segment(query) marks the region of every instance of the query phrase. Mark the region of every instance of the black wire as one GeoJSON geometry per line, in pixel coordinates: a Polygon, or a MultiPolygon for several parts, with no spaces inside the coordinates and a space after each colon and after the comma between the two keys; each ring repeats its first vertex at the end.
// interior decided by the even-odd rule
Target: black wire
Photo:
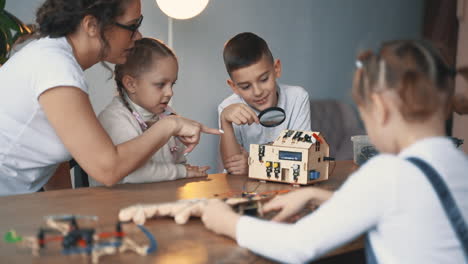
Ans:
{"type": "Polygon", "coordinates": [[[261,182],[259,180],[257,186],[253,189],[255,190],[249,191],[247,190],[246,185],[249,181],[251,179],[247,177],[245,181],[244,182],[242,190],[244,192],[255,192],[258,188],[260,186],[261,182]]]}

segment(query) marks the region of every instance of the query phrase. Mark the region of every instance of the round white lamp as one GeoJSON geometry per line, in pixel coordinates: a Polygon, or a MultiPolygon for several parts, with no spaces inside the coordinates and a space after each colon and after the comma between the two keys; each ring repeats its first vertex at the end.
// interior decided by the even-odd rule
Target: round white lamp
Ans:
{"type": "Polygon", "coordinates": [[[196,16],[202,12],[206,7],[209,1],[210,0],[156,0],[156,2],[159,7],[168,17],[168,43],[169,47],[173,48],[173,23],[172,19],[181,19],[179,20],[189,19],[196,16]]]}
{"type": "Polygon", "coordinates": [[[162,11],[168,16],[175,19],[188,19],[196,16],[202,12],[206,7],[209,1],[210,0],[156,0],[156,2],[162,11]]]}

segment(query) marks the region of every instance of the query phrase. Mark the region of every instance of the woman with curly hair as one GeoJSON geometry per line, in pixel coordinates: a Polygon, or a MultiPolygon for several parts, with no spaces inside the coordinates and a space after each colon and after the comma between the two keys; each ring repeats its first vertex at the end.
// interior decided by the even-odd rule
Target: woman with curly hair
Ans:
{"type": "Polygon", "coordinates": [[[38,10],[36,21],[39,27],[39,38],[31,42],[8,60],[0,69],[0,81],[4,90],[0,100],[0,195],[7,195],[34,192],[40,190],[51,178],[60,163],[74,158],[91,177],[108,186],[113,185],[147,161],[172,136],[177,136],[188,147],[186,152],[191,151],[199,141],[201,132],[219,134],[218,130],[207,128],[197,122],[177,116],[165,118],[134,139],[115,145],[98,121],[90,103],[88,87],[84,77],[84,71],[99,62],[121,64],[125,62],[128,51],[141,36],[138,29],[143,19],[140,0],[46,0],[38,10]]]}

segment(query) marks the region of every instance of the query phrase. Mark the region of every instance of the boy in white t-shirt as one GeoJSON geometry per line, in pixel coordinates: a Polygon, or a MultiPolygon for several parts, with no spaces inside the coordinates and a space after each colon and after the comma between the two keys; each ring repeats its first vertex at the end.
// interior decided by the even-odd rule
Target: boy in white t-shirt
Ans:
{"type": "Polygon", "coordinates": [[[248,174],[247,158],[250,144],[261,144],[273,141],[283,129],[310,130],[310,110],[308,93],[302,87],[279,84],[275,80],[281,76],[281,65],[280,60],[274,59],[265,40],[250,32],[237,34],[224,45],[223,57],[226,69],[230,77],[227,81],[234,93],[228,97],[218,106],[219,122],[220,128],[226,133],[221,137],[220,150],[224,167],[230,174],[248,174]],[[284,109],[286,117],[283,123],[275,127],[265,127],[259,124],[258,115],[261,111],[274,106],[284,109]]]}

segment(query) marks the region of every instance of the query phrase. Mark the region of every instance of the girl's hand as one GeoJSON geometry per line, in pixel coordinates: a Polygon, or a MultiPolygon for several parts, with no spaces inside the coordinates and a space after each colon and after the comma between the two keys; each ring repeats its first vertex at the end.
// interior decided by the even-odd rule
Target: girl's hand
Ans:
{"type": "Polygon", "coordinates": [[[279,211],[277,215],[271,219],[273,221],[284,221],[293,216],[298,214],[305,207],[310,203],[314,205],[319,205],[328,200],[333,194],[334,192],[314,187],[307,187],[294,191],[290,192],[284,195],[279,195],[274,198],[265,204],[262,209],[262,212],[265,213],[273,211],[279,211]]]}
{"type": "Polygon", "coordinates": [[[312,198],[313,192],[310,188],[303,188],[298,190],[290,192],[286,194],[277,196],[265,204],[262,209],[262,212],[265,213],[273,211],[279,211],[272,219],[272,221],[277,221],[279,222],[284,221],[297,214],[309,203],[312,198]]]}
{"type": "Polygon", "coordinates": [[[218,234],[225,235],[230,237],[236,240],[236,228],[238,220],[240,216],[234,212],[230,206],[218,199],[209,199],[203,209],[202,217],[201,217],[204,224],[208,229],[218,234]]]}
{"type": "Polygon", "coordinates": [[[174,129],[173,135],[178,137],[178,138],[183,144],[187,146],[183,153],[188,153],[192,151],[199,142],[201,132],[205,133],[217,135],[221,135],[222,131],[213,128],[209,128],[197,122],[177,115],[173,115],[168,117],[162,120],[170,120],[174,121],[174,129]]]}
{"type": "Polygon", "coordinates": [[[207,176],[207,172],[206,171],[211,168],[208,166],[192,166],[188,164],[185,164],[186,169],[187,173],[186,174],[186,178],[201,177],[205,177],[207,176]]]}
{"type": "Polygon", "coordinates": [[[238,104],[234,104],[230,105],[223,110],[221,114],[221,120],[227,122],[231,123],[235,123],[237,125],[242,125],[246,124],[250,125],[254,123],[255,123],[259,124],[259,120],[256,114],[253,109],[252,109],[248,106],[242,103],[236,103],[238,104]]]}

